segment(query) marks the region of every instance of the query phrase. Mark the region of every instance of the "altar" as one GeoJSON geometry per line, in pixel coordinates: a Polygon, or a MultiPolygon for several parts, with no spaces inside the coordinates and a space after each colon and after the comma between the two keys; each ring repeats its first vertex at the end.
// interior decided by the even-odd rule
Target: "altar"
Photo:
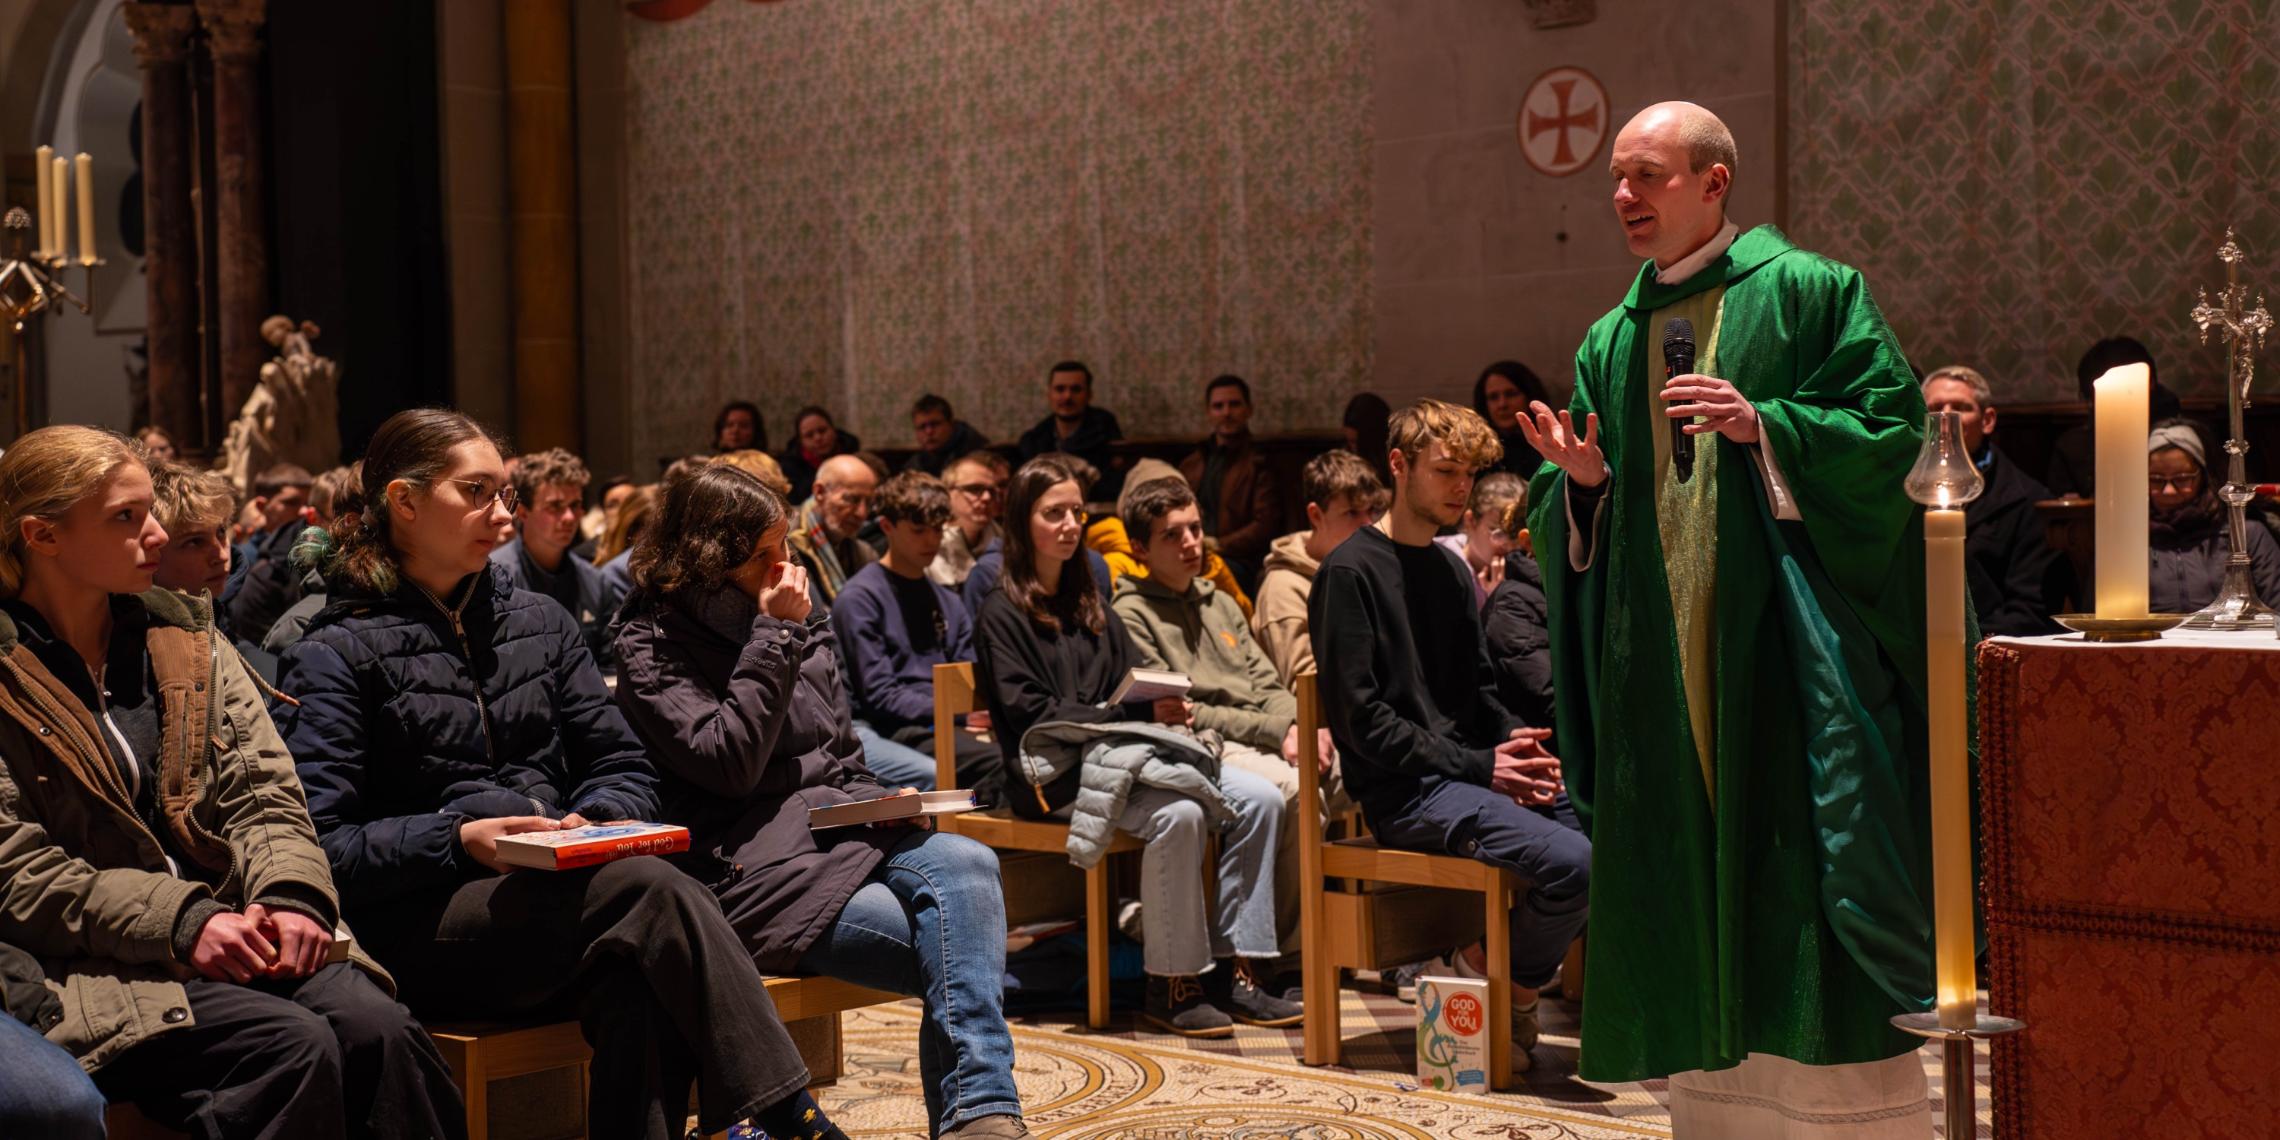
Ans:
{"type": "Polygon", "coordinates": [[[2140,645],[2090,645],[2078,635],[1988,640],[1979,647],[1979,765],[1984,907],[1992,1013],[2023,1019],[2031,1030],[1994,1044],[1992,1073],[1997,1136],[2006,1140],[2073,1140],[2088,1136],[2153,1135],[2231,1140],[2280,1132],[2280,893],[2280,641],[2271,634],[2176,631],[2140,645]]]}

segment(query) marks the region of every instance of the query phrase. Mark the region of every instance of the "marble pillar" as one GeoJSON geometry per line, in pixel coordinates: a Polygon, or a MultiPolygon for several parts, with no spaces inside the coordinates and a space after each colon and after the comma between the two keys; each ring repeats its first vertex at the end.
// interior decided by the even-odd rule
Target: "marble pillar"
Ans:
{"type": "Polygon", "coordinates": [[[260,31],[265,18],[267,0],[197,0],[196,9],[207,32],[213,67],[216,244],[218,297],[213,309],[219,344],[220,372],[217,395],[222,423],[233,421],[259,381],[259,369],[270,353],[258,330],[270,307],[266,200],[267,166],[261,131],[260,31]]]}
{"type": "Polygon", "coordinates": [[[192,107],[188,65],[189,39],[197,21],[193,10],[184,6],[136,2],[122,6],[142,76],[142,158],[145,242],[143,269],[147,298],[148,416],[183,452],[207,453],[219,442],[205,439],[199,378],[196,217],[191,192],[192,107]]]}

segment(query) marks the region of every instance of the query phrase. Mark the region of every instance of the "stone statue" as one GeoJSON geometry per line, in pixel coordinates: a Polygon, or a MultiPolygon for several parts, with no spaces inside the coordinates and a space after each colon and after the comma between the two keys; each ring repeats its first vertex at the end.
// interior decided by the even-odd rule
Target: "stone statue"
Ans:
{"type": "Polygon", "coordinates": [[[258,385],[227,432],[219,468],[243,496],[251,496],[254,480],[271,465],[290,462],[317,473],[338,464],[340,456],[338,417],[338,365],[332,359],[315,354],[310,342],[321,334],[316,323],[274,315],[262,322],[261,335],[278,350],[278,356],[262,365],[258,385]]]}

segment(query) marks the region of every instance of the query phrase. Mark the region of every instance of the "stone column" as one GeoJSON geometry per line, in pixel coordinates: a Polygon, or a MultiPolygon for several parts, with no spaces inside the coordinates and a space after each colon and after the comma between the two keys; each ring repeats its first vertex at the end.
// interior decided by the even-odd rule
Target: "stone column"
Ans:
{"type": "Polygon", "coordinates": [[[196,220],[191,193],[191,114],[187,43],[196,23],[194,11],[183,6],[135,2],[122,7],[142,75],[142,157],[145,239],[144,272],[147,297],[148,418],[185,452],[206,453],[219,444],[204,438],[204,418],[200,415],[196,220]]]}
{"type": "Polygon", "coordinates": [[[218,394],[222,423],[233,421],[259,381],[259,369],[270,353],[258,330],[270,307],[266,201],[267,172],[261,135],[260,29],[265,19],[266,0],[197,0],[196,9],[207,32],[213,62],[218,301],[215,310],[220,360],[218,394]]]}
{"type": "Polygon", "coordinates": [[[578,332],[579,267],[573,96],[572,15],[570,0],[505,0],[503,7],[505,40],[512,344],[517,449],[527,452],[555,446],[582,448],[582,405],[578,332]]]}

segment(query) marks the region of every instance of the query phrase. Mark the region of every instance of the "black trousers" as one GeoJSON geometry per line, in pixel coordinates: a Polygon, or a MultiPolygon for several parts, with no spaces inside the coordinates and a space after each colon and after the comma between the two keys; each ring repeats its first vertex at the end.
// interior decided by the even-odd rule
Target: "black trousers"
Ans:
{"type": "Polygon", "coordinates": [[[350,915],[367,948],[393,973],[412,1008],[438,1020],[577,1012],[593,1054],[588,1111],[588,1132],[598,1140],[682,1140],[692,1081],[698,1087],[700,1124],[705,1132],[721,1131],[805,1087],[809,1076],[749,956],[708,889],[659,858],[638,857],[566,872],[520,871],[466,882],[448,895],[350,915]]]}
{"type": "Polygon", "coordinates": [[[1510,979],[1525,987],[1540,988],[1552,981],[1569,946],[1587,923],[1591,846],[1565,793],[1545,807],[1525,807],[1488,787],[1444,779],[1426,780],[1408,803],[1388,812],[1380,805],[1365,805],[1365,814],[1377,841],[1385,847],[1467,857],[1513,871],[1532,884],[1524,899],[1510,911],[1510,979]]]}
{"type": "Polygon", "coordinates": [[[98,1088],[111,1100],[132,1101],[152,1121],[206,1140],[291,1140],[352,1136],[388,1140],[465,1136],[464,1111],[447,1065],[418,1021],[358,967],[339,962],[303,979],[242,985],[199,978],[185,983],[191,1018],[126,1050],[93,1075],[98,1088]]]}

